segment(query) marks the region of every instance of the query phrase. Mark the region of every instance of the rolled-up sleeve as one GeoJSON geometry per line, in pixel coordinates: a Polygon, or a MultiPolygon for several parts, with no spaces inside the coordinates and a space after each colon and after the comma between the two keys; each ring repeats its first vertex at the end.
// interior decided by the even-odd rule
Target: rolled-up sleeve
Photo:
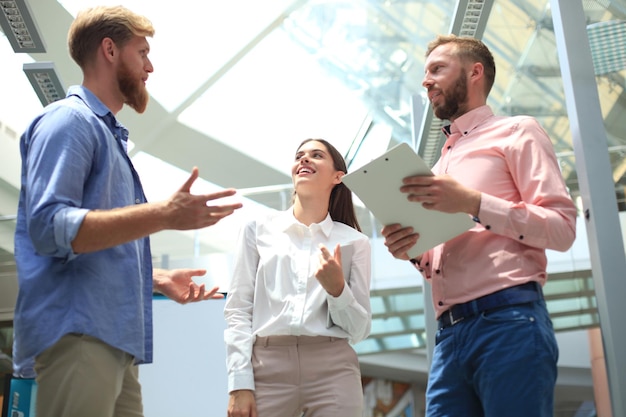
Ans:
{"type": "Polygon", "coordinates": [[[82,116],[66,107],[60,107],[47,113],[37,123],[33,123],[26,133],[22,142],[22,156],[25,160],[22,176],[22,185],[28,192],[24,207],[27,221],[28,232],[37,254],[70,260],[77,255],[73,253],[71,245],[89,209],[83,208],[83,198],[84,182],[93,166],[93,146],[87,122],[81,123],[82,116]],[[68,118],[73,118],[73,129],[62,129],[68,118]]]}

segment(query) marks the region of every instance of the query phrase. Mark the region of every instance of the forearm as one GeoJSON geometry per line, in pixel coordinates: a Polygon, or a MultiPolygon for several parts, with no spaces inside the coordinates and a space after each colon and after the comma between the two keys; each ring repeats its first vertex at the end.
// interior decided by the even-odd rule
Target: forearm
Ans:
{"type": "Polygon", "coordinates": [[[569,249],[575,238],[576,216],[576,208],[568,197],[554,197],[550,203],[544,206],[540,206],[522,202],[513,203],[490,196],[484,196],[480,216],[481,224],[493,233],[497,233],[515,240],[522,239],[527,246],[563,251],[569,249]]]}
{"type": "Polygon", "coordinates": [[[347,332],[352,343],[356,343],[369,335],[371,324],[371,305],[370,296],[371,266],[370,262],[371,254],[369,243],[365,243],[362,247],[358,248],[352,260],[352,266],[350,276],[350,285],[345,285],[343,290],[339,297],[327,296],[327,301],[330,314],[333,324],[337,325],[347,332]]]}
{"type": "Polygon", "coordinates": [[[137,205],[107,210],[91,210],[85,217],[72,244],[72,248],[75,253],[86,253],[106,249],[144,237],[167,228],[167,216],[164,203],[146,203],[137,205]]]}
{"type": "MultiPolygon", "coordinates": [[[[352,296],[352,298],[346,306],[335,302],[329,302],[329,310],[331,319],[333,324],[343,329],[349,336],[350,342],[354,344],[366,338],[369,334],[371,327],[371,314],[366,307],[358,303],[352,296]]],[[[349,291],[347,285],[344,291],[349,291]]]]}

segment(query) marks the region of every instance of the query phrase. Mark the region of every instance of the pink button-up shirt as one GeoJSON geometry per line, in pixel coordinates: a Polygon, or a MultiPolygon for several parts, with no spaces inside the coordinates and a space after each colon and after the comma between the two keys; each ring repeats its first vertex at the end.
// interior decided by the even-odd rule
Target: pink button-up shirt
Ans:
{"type": "Polygon", "coordinates": [[[432,286],[433,301],[437,316],[452,306],[512,286],[535,280],[544,285],[547,277],[545,249],[564,251],[570,248],[575,238],[576,209],[566,189],[550,139],[536,120],[527,116],[502,117],[494,115],[489,106],[482,106],[469,112],[455,120],[442,151],[442,156],[433,169],[434,174],[448,174],[464,185],[482,192],[479,214],[480,223],[467,232],[426,252],[421,258],[420,267],[432,286]]]}

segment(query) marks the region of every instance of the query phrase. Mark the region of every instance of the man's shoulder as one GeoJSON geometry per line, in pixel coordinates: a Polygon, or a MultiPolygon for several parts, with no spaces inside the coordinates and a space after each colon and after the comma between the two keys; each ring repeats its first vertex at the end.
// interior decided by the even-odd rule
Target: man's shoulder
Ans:
{"type": "Polygon", "coordinates": [[[513,127],[535,127],[540,126],[539,122],[534,116],[526,115],[520,114],[522,115],[495,115],[493,119],[495,123],[498,123],[504,125],[509,125],[513,127]]]}
{"type": "Polygon", "coordinates": [[[61,129],[65,132],[70,134],[73,133],[73,129],[68,129],[68,126],[76,126],[83,122],[88,125],[93,123],[92,117],[93,113],[85,105],[80,103],[80,100],[71,97],[67,97],[49,104],[35,117],[31,121],[22,136],[22,140],[29,142],[31,137],[37,133],[45,132],[47,136],[53,135],[61,129]]]}
{"type": "Polygon", "coordinates": [[[94,113],[78,96],[71,95],[54,102],[45,107],[42,113],[42,117],[54,117],[67,118],[64,122],[71,122],[77,118],[88,118],[95,117],[94,113]]]}

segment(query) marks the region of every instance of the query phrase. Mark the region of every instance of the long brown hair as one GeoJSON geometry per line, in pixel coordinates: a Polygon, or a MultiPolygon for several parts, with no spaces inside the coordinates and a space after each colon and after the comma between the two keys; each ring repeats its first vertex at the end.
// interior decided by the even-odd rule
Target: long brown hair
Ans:
{"type": "MultiPolygon", "coordinates": [[[[346,185],[341,182],[336,184],[331,193],[329,201],[329,213],[332,219],[345,224],[359,231],[361,231],[356,215],[352,198],[352,192],[346,185]]],[[[310,138],[305,140],[297,147],[298,151],[306,142],[315,141],[322,143],[327,149],[333,160],[334,170],[343,172],[347,174],[347,167],[344,158],[338,150],[326,140],[310,138]]]]}

